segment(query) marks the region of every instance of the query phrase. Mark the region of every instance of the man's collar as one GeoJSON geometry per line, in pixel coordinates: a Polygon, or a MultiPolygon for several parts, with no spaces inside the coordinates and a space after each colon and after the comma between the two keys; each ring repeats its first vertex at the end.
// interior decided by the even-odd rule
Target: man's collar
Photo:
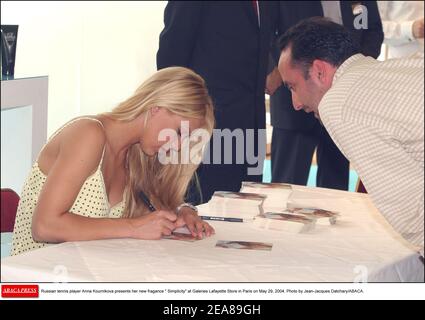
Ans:
{"type": "Polygon", "coordinates": [[[352,64],[361,59],[365,57],[364,55],[359,53],[352,56],[343,62],[337,69],[334,75],[333,79],[333,83],[335,83],[340,76],[348,69],[349,69],[352,64]]]}

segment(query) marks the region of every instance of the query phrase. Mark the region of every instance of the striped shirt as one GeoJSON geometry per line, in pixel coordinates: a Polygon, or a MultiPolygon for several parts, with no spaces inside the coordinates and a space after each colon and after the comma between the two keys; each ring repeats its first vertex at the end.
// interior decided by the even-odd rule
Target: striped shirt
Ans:
{"type": "Polygon", "coordinates": [[[424,249],[424,62],[423,55],[407,59],[393,59],[382,62],[357,54],[346,60],[336,71],[331,89],[326,93],[319,105],[319,112],[321,120],[334,141],[357,171],[376,206],[396,231],[423,253],[424,249]]]}

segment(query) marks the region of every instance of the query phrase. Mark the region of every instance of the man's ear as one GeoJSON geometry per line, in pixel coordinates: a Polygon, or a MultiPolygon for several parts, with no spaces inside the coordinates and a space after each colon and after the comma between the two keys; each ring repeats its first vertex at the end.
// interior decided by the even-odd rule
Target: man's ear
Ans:
{"type": "Polygon", "coordinates": [[[326,86],[330,86],[331,85],[335,69],[331,64],[327,62],[322,60],[316,59],[315,61],[314,59],[312,66],[310,76],[312,76],[316,79],[322,84],[326,86]]]}
{"type": "Polygon", "coordinates": [[[315,61],[314,59],[312,66],[310,76],[314,76],[313,77],[321,82],[323,81],[325,74],[326,70],[324,65],[324,61],[316,59],[315,61]]]}

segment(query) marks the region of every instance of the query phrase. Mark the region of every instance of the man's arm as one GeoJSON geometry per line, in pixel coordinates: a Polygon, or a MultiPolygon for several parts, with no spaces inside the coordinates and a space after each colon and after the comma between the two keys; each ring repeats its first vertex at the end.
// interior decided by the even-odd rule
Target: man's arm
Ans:
{"type": "MultiPolygon", "coordinates": [[[[278,48],[278,40],[281,35],[285,32],[286,28],[284,24],[285,20],[282,13],[285,9],[283,9],[283,1],[278,1],[280,2],[274,3],[274,8],[273,8],[275,12],[273,18],[272,31],[273,33],[271,37],[270,49],[268,63],[268,67],[265,92],[266,94],[273,95],[276,90],[282,85],[282,80],[277,68],[278,63],[280,55],[280,51],[278,48]]],[[[289,7],[288,3],[285,4],[289,7]]],[[[293,1],[287,1],[290,3],[293,1]]]]}
{"type": "Polygon", "coordinates": [[[157,70],[171,66],[181,66],[188,67],[190,63],[190,59],[196,42],[196,37],[201,23],[203,7],[205,5],[203,1],[169,1],[164,12],[164,28],[160,34],[159,45],[159,49],[157,53],[157,70]]]}

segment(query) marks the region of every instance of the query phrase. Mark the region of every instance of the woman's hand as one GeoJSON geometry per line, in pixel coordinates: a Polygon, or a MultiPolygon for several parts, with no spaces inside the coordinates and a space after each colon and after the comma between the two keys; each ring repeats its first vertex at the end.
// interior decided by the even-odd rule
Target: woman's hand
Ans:
{"type": "Polygon", "coordinates": [[[199,239],[203,239],[203,234],[208,237],[216,233],[215,232],[214,228],[210,226],[207,222],[203,221],[194,210],[187,207],[182,207],[179,212],[178,217],[175,223],[176,227],[183,227],[185,224],[193,236],[199,239]]]}
{"type": "Polygon", "coordinates": [[[165,235],[170,235],[176,227],[175,223],[177,219],[177,215],[170,211],[159,210],[138,218],[129,219],[130,229],[130,237],[132,238],[149,240],[158,239],[165,235]]]}

